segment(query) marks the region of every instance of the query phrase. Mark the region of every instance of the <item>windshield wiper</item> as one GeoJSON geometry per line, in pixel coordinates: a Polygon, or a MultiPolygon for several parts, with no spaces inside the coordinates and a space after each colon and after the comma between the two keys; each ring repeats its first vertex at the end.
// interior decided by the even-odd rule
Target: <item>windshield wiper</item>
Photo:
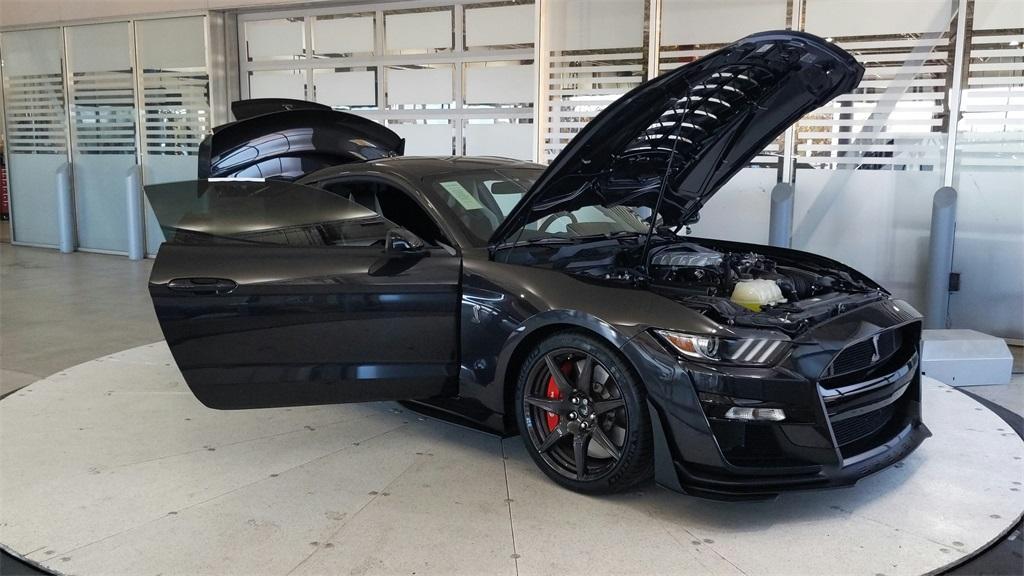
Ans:
{"type": "Polygon", "coordinates": [[[498,246],[502,248],[515,245],[515,246],[524,245],[554,245],[575,244],[579,242],[581,238],[567,237],[542,237],[525,240],[521,240],[517,242],[508,242],[498,246]]]}
{"type": "Polygon", "coordinates": [[[620,231],[606,233],[604,236],[608,238],[614,239],[630,237],[640,237],[643,233],[641,232],[625,230],[620,231]]]}
{"type": "Polygon", "coordinates": [[[617,231],[581,236],[576,236],[571,238],[578,242],[584,241],[601,240],[607,240],[627,238],[636,238],[643,236],[643,232],[624,230],[617,231]]]}
{"type": "Polygon", "coordinates": [[[579,244],[585,242],[597,240],[608,240],[632,237],[638,238],[643,236],[643,232],[623,230],[619,231],[582,236],[564,237],[556,236],[535,238],[513,242],[507,242],[497,246],[494,248],[502,249],[514,246],[533,245],[566,245],[579,244]]]}

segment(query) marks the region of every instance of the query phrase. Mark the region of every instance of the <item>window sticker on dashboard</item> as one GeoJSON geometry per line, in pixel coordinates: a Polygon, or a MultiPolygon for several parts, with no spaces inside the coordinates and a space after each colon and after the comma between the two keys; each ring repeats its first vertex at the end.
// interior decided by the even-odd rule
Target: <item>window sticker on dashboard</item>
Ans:
{"type": "Polygon", "coordinates": [[[483,209],[482,204],[474,197],[457,181],[444,181],[439,184],[454,197],[457,202],[466,210],[472,210],[483,209]]]}

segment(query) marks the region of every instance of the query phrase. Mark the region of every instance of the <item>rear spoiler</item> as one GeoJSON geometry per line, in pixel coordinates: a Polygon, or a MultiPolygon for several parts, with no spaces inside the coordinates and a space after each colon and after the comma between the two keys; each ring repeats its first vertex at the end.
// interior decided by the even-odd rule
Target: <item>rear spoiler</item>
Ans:
{"type": "Polygon", "coordinates": [[[260,98],[236,101],[231,104],[231,110],[236,120],[244,120],[256,116],[277,112],[296,110],[333,110],[330,106],[318,103],[300,100],[280,98],[260,98]]]}

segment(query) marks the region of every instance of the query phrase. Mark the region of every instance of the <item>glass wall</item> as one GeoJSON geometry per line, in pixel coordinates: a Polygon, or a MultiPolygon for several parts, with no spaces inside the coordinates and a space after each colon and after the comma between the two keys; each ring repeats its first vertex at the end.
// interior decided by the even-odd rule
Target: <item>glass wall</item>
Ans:
{"type": "MultiPolygon", "coordinates": [[[[142,113],[141,150],[144,184],[152,184],[196,178],[198,164],[198,146],[212,125],[210,117],[210,85],[206,63],[205,16],[146,20],[134,23],[140,75],[142,113]]],[[[147,200],[147,251],[154,254],[164,238],[147,200]]]]}
{"type": "Polygon", "coordinates": [[[37,30],[8,32],[0,36],[0,48],[3,54],[3,82],[6,128],[6,146],[11,206],[13,241],[29,244],[54,246],[58,243],[56,174],[59,168],[68,162],[67,149],[67,115],[63,78],[63,40],[59,27],[37,30]]]}
{"type": "Polygon", "coordinates": [[[854,55],[865,67],[865,74],[858,88],[806,116],[796,125],[794,159],[796,200],[793,247],[829,256],[854,266],[918,308],[924,309],[924,289],[932,196],[942,185],[949,110],[948,87],[953,71],[954,26],[952,22],[955,6],[952,0],[893,0],[884,4],[885,18],[865,18],[863,5],[845,0],[806,0],[803,29],[833,41],[854,55]]]}
{"type": "Polygon", "coordinates": [[[71,105],[71,143],[79,246],[84,249],[125,252],[128,244],[125,178],[129,169],[136,165],[135,99],[131,28],[130,22],[111,23],[69,27],[65,29],[68,59],[68,87],[71,105]]]}
{"type": "Polygon", "coordinates": [[[534,158],[533,103],[535,99],[534,42],[534,3],[502,1],[481,3],[444,3],[422,2],[384,5],[382,9],[315,9],[240,16],[240,48],[244,98],[278,97],[314,100],[382,122],[406,139],[406,155],[442,155],[461,154],[496,155],[525,159],[534,158]]]}
{"type": "Polygon", "coordinates": [[[966,44],[965,79],[962,93],[956,145],[954,185],[959,193],[953,270],[960,274],[960,290],[950,296],[950,325],[957,327],[972,328],[1003,336],[1024,339],[1024,177],[1024,4],[1009,2],[975,1],[966,44]]]}
{"type": "Polygon", "coordinates": [[[550,162],[585,125],[611,102],[650,77],[646,48],[648,40],[645,24],[649,3],[645,0],[605,0],[598,2],[583,0],[547,0],[544,4],[547,25],[543,31],[542,45],[545,57],[542,72],[542,84],[544,127],[541,161],[550,162]]]}
{"type": "MultiPolygon", "coordinates": [[[[206,58],[206,16],[196,16],[80,25],[24,31],[12,31],[0,33],[0,48],[3,52],[3,83],[14,242],[54,247],[58,241],[56,171],[70,160],[78,246],[84,250],[120,253],[127,251],[126,178],[130,170],[141,164],[144,184],[195,178],[198,145],[210,127],[210,92],[206,58]]],[[[151,214],[147,222],[148,251],[154,254],[162,238],[151,214]]]]}

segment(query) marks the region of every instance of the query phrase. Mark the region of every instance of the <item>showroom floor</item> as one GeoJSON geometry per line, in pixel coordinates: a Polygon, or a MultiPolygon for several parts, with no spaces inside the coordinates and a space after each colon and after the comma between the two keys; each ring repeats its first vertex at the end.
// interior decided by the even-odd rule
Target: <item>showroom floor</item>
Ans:
{"type": "Polygon", "coordinates": [[[145,289],[152,260],[134,262],[122,257],[79,253],[64,255],[55,250],[19,247],[0,243],[0,396],[68,367],[133,346],[163,339],[145,289]]]}
{"type": "MultiPolygon", "coordinates": [[[[6,395],[19,388],[72,366],[142,344],[159,341],[161,336],[150,306],[145,287],[151,261],[132,262],[124,258],[86,254],[62,255],[52,250],[12,247],[3,243],[0,247],[0,393],[6,395]]],[[[1010,387],[973,387],[970,391],[1020,415],[1024,396],[1024,377],[1017,375],[1010,387]]]]}

